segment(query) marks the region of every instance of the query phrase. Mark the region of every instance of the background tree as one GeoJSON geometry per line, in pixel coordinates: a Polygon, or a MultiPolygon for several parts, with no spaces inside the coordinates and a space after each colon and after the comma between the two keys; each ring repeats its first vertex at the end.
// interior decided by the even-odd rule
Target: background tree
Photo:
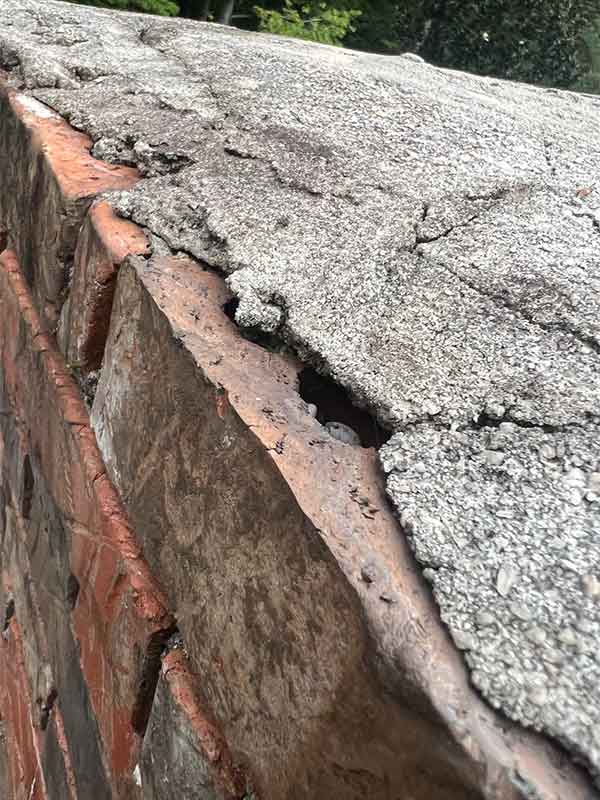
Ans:
{"type": "Polygon", "coordinates": [[[600,2],[596,0],[410,0],[398,4],[393,27],[399,49],[411,49],[436,64],[488,75],[494,75],[528,82],[568,87],[578,80],[589,67],[581,48],[583,36],[600,14],[600,2]]]}
{"type": "Polygon", "coordinates": [[[205,21],[210,19],[218,22],[222,24],[231,24],[235,4],[235,0],[179,0],[180,14],[183,17],[205,21]]]}
{"type": "Polygon", "coordinates": [[[583,37],[580,58],[582,63],[588,67],[573,86],[580,91],[600,94],[600,17],[595,19],[593,26],[587,29],[583,37]]]}
{"type": "Polygon", "coordinates": [[[259,21],[259,30],[281,35],[286,35],[333,45],[341,45],[348,33],[354,31],[353,20],[362,13],[355,9],[336,8],[324,2],[298,2],[298,0],[284,0],[283,10],[267,9],[257,6],[254,9],[259,21]]]}

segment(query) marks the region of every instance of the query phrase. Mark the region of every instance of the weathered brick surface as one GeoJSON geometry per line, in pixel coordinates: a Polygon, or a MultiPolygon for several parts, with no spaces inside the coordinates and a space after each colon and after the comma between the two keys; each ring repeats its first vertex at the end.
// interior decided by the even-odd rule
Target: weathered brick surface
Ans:
{"type": "MultiPolygon", "coordinates": [[[[24,661],[35,697],[56,696],[43,734],[45,746],[40,755],[43,775],[51,798],[137,797],[140,793],[138,755],[153,699],[154,684],[162,663],[160,696],[184,730],[194,758],[181,777],[179,760],[168,767],[172,782],[202,780],[217,800],[242,797],[247,781],[234,766],[225,741],[204,715],[198,684],[180,653],[160,658],[162,644],[173,625],[161,594],[146,566],[100,458],[78,388],[53,343],[49,326],[57,315],[39,298],[57,294],[70,253],[75,250],[69,298],[64,309],[58,337],[76,374],[100,366],[118,267],[129,252],[144,253],[148,244],[140,229],[115,217],[107,203],[99,202],[83,217],[96,189],[126,185],[136,177],[132,170],[118,170],[89,158],[89,141],[33,103],[6,92],[3,99],[11,107],[1,116],[0,154],[13,143],[22,160],[17,165],[0,155],[3,181],[15,191],[2,205],[0,253],[6,244],[8,226],[12,227],[11,243],[26,257],[27,277],[14,253],[4,252],[0,265],[0,437],[8,443],[0,455],[6,497],[13,497],[15,510],[1,506],[13,523],[3,533],[4,562],[17,587],[18,604],[29,612],[24,661]],[[42,182],[42,208],[31,214],[35,182],[42,182]],[[52,250],[58,240],[64,248],[52,250]],[[48,225],[54,232],[45,238],[48,225]]],[[[153,778],[145,765],[144,797],[151,796],[153,778]]],[[[167,742],[154,723],[149,741],[167,742]]],[[[11,706],[1,705],[9,718],[14,714],[11,706]]]]}
{"type": "MultiPolygon", "coordinates": [[[[36,704],[39,728],[46,731],[47,744],[43,756],[44,773],[49,785],[63,785],[71,793],[51,792],[51,797],[111,798],[109,783],[103,762],[101,742],[87,687],[80,663],[77,644],[71,623],[69,596],[68,531],[54,505],[38,466],[20,450],[19,443],[11,439],[12,429],[8,428],[5,440],[12,457],[4,462],[27,464],[30,479],[28,497],[18,496],[6,510],[6,524],[2,542],[3,566],[11,584],[16,614],[27,633],[24,645],[24,656],[30,684],[36,704]],[[51,709],[44,719],[44,709],[51,709]]],[[[5,495],[11,495],[8,481],[5,485],[5,495]]]]}
{"type": "MultiPolygon", "coordinates": [[[[11,442],[11,458],[5,458],[6,479],[28,523],[28,540],[33,576],[42,594],[49,641],[53,642],[52,664],[64,696],[73,700],[64,709],[69,741],[77,751],[87,746],[77,721],[88,697],[98,723],[107,770],[120,797],[133,790],[132,775],[153,689],[151,682],[161,643],[172,623],[161,596],[142,559],[116,494],[107,477],[77,387],[41,325],[15,257],[6,251],[0,259],[0,347],[2,368],[1,405],[11,412],[1,416],[5,439],[11,442]],[[79,589],[68,623],[74,580],[79,589]],[[35,492],[37,472],[48,490],[35,492]],[[80,661],[85,681],[78,679],[80,661]],[[17,455],[19,443],[27,457],[17,455]]],[[[80,761],[100,764],[83,751],[80,761]]],[[[98,798],[103,795],[99,777],[98,798]]]]}
{"type": "Polygon", "coordinates": [[[99,368],[101,364],[109,323],[118,268],[128,254],[143,254],[148,248],[148,242],[138,226],[117,217],[107,202],[101,201],[92,205],[83,223],[77,242],[74,260],[73,275],[69,297],[64,306],[58,335],[61,348],[69,362],[85,373],[99,368]]]}
{"type": "MultiPolygon", "coordinates": [[[[369,510],[345,500],[347,472],[353,458],[343,444],[336,449],[341,501],[350,508],[337,519],[335,504],[321,511],[301,505],[316,480],[324,480],[318,451],[331,445],[306,427],[311,419],[295,391],[297,365],[243,340],[220,307],[229,298],[219,278],[184,259],[170,259],[121,268],[106,361],[91,417],[109,468],[123,493],[151,565],[166,586],[195,669],[201,674],[209,707],[225,733],[236,757],[250,764],[261,792],[272,798],[334,797],[383,799],[401,788],[415,798],[429,798],[443,787],[446,798],[476,795],[460,751],[441,730],[433,734],[434,719],[390,698],[376,678],[375,653],[356,593],[334,555],[351,560],[354,536],[381,536],[382,527],[369,510]],[[308,462],[295,458],[307,432],[306,455],[315,454],[308,462]],[[156,432],[150,438],[131,434],[142,429],[156,432]]],[[[378,487],[361,484],[360,462],[355,462],[353,476],[359,489],[385,517],[378,487]]],[[[381,610],[394,626],[394,606],[381,600],[381,610]]]]}
{"type": "Polygon", "coordinates": [[[0,718],[0,785],[3,789],[5,800],[14,800],[14,794],[12,789],[9,766],[7,740],[7,726],[5,721],[0,718]]]}
{"type": "MultiPolygon", "coordinates": [[[[36,652],[36,635],[30,636],[28,609],[19,596],[18,585],[15,593],[10,572],[10,553],[15,536],[16,514],[9,500],[8,494],[0,481],[0,580],[2,604],[2,631],[0,641],[0,704],[3,720],[3,748],[5,760],[3,767],[7,795],[17,800],[33,798],[44,800],[48,797],[45,775],[42,766],[42,757],[53,764],[56,773],[65,775],[64,761],[61,766],[51,756],[52,746],[45,748],[53,736],[53,730],[46,736],[42,734],[39,724],[40,707],[36,702],[36,690],[48,674],[42,655],[36,652]],[[23,638],[23,630],[27,633],[27,638],[23,638]]],[[[0,456],[4,461],[5,452],[4,441],[0,435],[0,456]]]]}
{"type": "Polygon", "coordinates": [[[32,98],[0,86],[0,217],[14,234],[14,244],[28,282],[33,288],[33,295],[42,317],[52,325],[56,325],[66,294],[79,228],[92,199],[102,190],[130,187],[138,178],[137,170],[105,164],[90,156],[91,140],[85,135],[74,130],[58,116],[32,98]]]}
{"type": "Polygon", "coordinates": [[[233,800],[244,796],[246,784],[243,774],[235,768],[225,740],[214,723],[206,717],[205,710],[198,701],[202,694],[198,680],[190,671],[185,653],[180,648],[165,653],[141,759],[141,773],[145,800],[170,800],[174,797],[192,797],[198,800],[233,800]]]}
{"type": "MultiPolygon", "coordinates": [[[[5,597],[14,603],[14,628],[6,632],[7,637],[16,636],[16,645],[20,650],[24,672],[22,689],[29,705],[33,735],[36,742],[39,764],[48,796],[70,800],[87,797],[105,796],[99,783],[97,793],[89,790],[89,778],[84,782],[78,780],[73,768],[71,750],[65,746],[64,723],[60,706],[63,699],[68,700],[68,694],[58,698],[57,687],[64,688],[60,681],[56,681],[49,661],[47,644],[41,610],[22,541],[23,525],[16,510],[9,505],[6,509],[6,526],[2,534],[3,568],[5,597]]],[[[94,749],[94,740],[80,742],[90,754],[94,749]]],[[[90,759],[87,765],[92,777],[95,777],[94,761],[90,759]]],[[[89,732],[85,724],[80,727],[80,733],[87,737],[89,732]]],[[[7,722],[10,728],[12,716],[7,722]]]]}
{"type": "Polygon", "coordinates": [[[7,794],[17,800],[49,800],[41,765],[35,725],[33,715],[34,711],[33,704],[29,689],[22,651],[22,635],[15,617],[13,617],[4,632],[0,646],[0,667],[3,677],[0,692],[0,700],[4,714],[8,767],[8,777],[7,794]]]}

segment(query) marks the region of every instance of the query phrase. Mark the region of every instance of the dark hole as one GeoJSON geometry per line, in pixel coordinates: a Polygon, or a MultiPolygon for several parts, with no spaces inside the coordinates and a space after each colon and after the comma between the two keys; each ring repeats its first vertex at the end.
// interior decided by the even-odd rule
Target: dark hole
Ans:
{"type": "Polygon", "coordinates": [[[10,625],[10,622],[13,617],[15,613],[15,604],[14,599],[10,599],[7,604],[5,612],[5,617],[4,621],[3,632],[7,631],[10,625]]]}
{"type": "Polygon", "coordinates": [[[29,456],[27,454],[24,459],[23,472],[22,512],[22,515],[25,520],[30,520],[34,486],[34,477],[29,456]]]}
{"type": "Polygon", "coordinates": [[[235,317],[239,304],[239,298],[233,297],[222,305],[222,309],[225,314],[238,328],[240,333],[243,338],[268,350],[274,352],[282,352],[287,350],[285,343],[275,334],[265,332],[257,328],[245,328],[238,326],[235,317]]]}
{"type": "Polygon", "coordinates": [[[155,632],[149,641],[147,650],[142,659],[136,697],[131,720],[133,729],[142,737],[145,733],[152,707],[154,696],[160,673],[162,655],[170,636],[177,630],[174,626],[167,630],[155,632]]]}
{"type": "Polygon", "coordinates": [[[80,589],[80,585],[75,575],[70,574],[67,581],[66,598],[67,603],[70,610],[74,609],[76,605],[80,589]]]}
{"type": "Polygon", "coordinates": [[[390,437],[391,433],[378,423],[368,412],[364,411],[353,405],[346,390],[337,384],[331,379],[323,376],[308,366],[299,373],[299,394],[306,403],[314,404],[317,408],[316,418],[323,425],[329,422],[339,422],[353,429],[360,439],[362,446],[366,448],[371,447],[380,448],[390,437]]]}
{"type": "Polygon", "coordinates": [[[45,731],[48,725],[50,716],[58,695],[56,689],[53,688],[43,704],[42,703],[40,714],[40,726],[41,730],[45,731]]]}
{"type": "Polygon", "coordinates": [[[235,323],[235,317],[237,310],[239,306],[239,300],[237,297],[233,297],[224,304],[222,308],[227,317],[233,322],[235,323]]]}
{"type": "MultiPolygon", "coordinates": [[[[382,426],[367,412],[353,405],[347,392],[332,380],[321,375],[314,368],[307,367],[299,373],[299,393],[303,401],[317,405],[317,418],[320,423],[337,422],[352,428],[358,436],[363,447],[367,448],[372,447],[379,448],[390,438],[391,433],[382,426]]],[[[244,338],[270,350],[280,351],[286,347],[276,335],[248,329],[241,329],[241,333],[244,338]]],[[[239,298],[233,297],[222,305],[222,310],[231,321],[236,322],[235,317],[239,304],[239,298]]]]}

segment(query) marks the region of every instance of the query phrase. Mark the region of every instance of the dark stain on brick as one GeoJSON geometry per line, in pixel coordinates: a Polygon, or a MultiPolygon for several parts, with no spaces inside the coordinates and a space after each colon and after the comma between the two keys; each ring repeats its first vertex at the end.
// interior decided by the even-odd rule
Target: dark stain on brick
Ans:
{"type": "Polygon", "coordinates": [[[28,454],[24,459],[23,468],[22,491],[22,516],[24,520],[29,520],[31,516],[31,512],[34,488],[35,481],[30,459],[28,454]]]}
{"type": "Polygon", "coordinates": [[[71,611],[76,607],[77,601],[79,595],[80,587],[79,581],[72,572],[68,577],[66,591],[66,601],[68,606],[71,611]]]}

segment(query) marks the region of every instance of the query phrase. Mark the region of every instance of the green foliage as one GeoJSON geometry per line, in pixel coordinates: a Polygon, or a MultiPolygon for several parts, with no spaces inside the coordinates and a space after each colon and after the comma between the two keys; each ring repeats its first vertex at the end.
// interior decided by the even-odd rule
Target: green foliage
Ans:
{"type": "Polygon", "coordinates": [[[574,87],[579,91],[600,94],[600,18],[597,18],[584,34],[581,49],[581,59],[588,67],[587,71],[579,78],[574,87]]]}
{"type": "Polygon", "coordinates": [[[172,0],[71,0],[71,2],[78,2],[81,4],[124,10],[143,12],[167,16],[176,16],[179,12],[178,4],[172,0]]]}
{"type": "Polygon", "coordinates": [[[353,20],[360,15],[361,11],[350,9],[336,8],[324,2],[315,2],[303,3],[296,0],[284,0],[284,5],[281,10],[271,9],[255,6],[254,10],[259,22],[259,30],[275,34],[305,39],[332,45],[341,45],[344,39],[348,33],[354,31],[353,20]]]}
{"type": "Polygon", "coordinates": [[[393,51],[411,50],[438,65],[534,83],[570,87],[589,69],[580,51],[583,34],[600,14],[600,0],[405,0],[397,3],[391,18],[389,42],[393,51]]]}

